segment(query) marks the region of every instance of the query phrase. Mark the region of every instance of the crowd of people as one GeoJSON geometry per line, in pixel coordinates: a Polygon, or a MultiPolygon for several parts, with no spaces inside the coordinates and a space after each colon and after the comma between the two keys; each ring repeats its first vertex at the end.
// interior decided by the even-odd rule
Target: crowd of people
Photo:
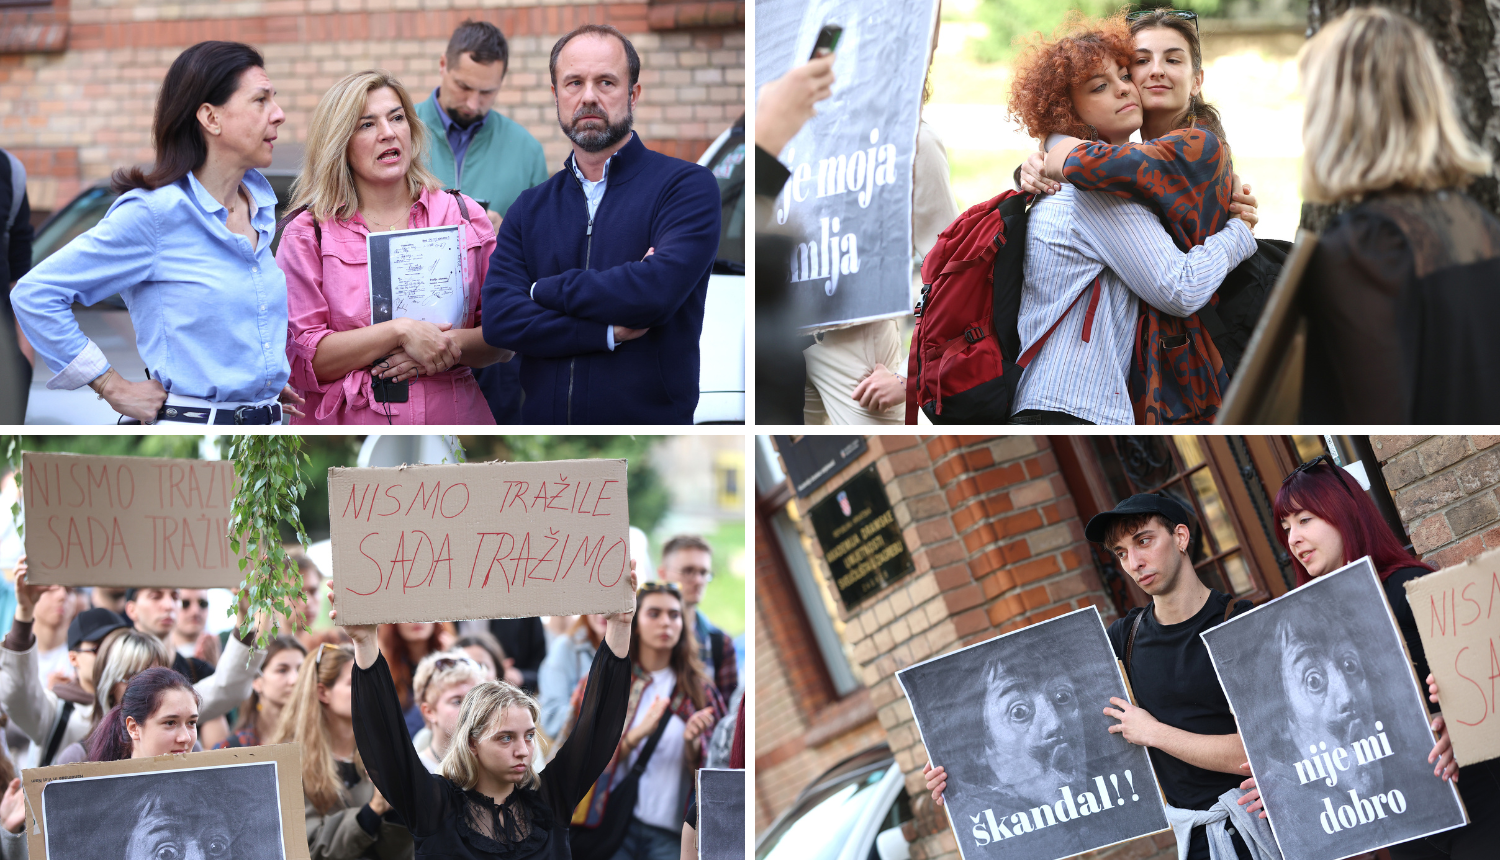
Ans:
{"type": "Polygon", "coordinates": [[[378,68],[347,75],[322,95],[305,130],[306,154],[280,224],[275,193],[264,175],[286,120],[261,53],[246,44],[218,41],[195,44],[176,57],[162,83],[153,126],[155,165],[117,170],[112,181],[117,198],[102,221],[33,267],[23,174],[0,163],[0,197],[9,175],[22,203],[7,231],[9,299],[26,359],[48,364],[52,389],[91,388],[127,421],[143,423],[280,424],[692,423],[699,387],[699,345],[707,287],[720,240],[719,183],[706,168],[649,150],[632,128],[642,62],[631,41],[612,25],[584,24],[556,41],[548,67],[558,121],[573,147],[562,168],[549,176],[541,145],[525,128],[492,109],[510,62],[507,40],[493,23],[469,20],[456,29],[438,65],[442,82],[418,104],[400,79],[378,68]],[[442,259],[458,277],[430,289],[462,298],[446,311],[372,299],[370,273],[392,268],[367,256],[368,236],[457,226],[457,259],[442,259]],[[71,309],[117,295],[126,301],[148,378],[127,380],[81,328],[71,309]]]}
{"type": "MultiPolygon", "coordinates": [[[[1168,495],[1138,494],[1089,520],[1084,536],[1112,556],[1151,600],[1111,624],[1107,631],[1116,656],[1123,664],[1135,704],[1116,698],[1100,704],[1111,719],[1108,730],[1148,749],[1182,856],[1196,860],[1248,860],[1268,856],[1253,848],[1254,817],[1267,818],[1250,768],[1237,723],[1200,634],[1253,607],[1205,585],[1194,570],[1191,549],[1193,519],[1182,504],[1168,495]]],[[[1492,856],[1500,834],[1500,760],[1465,766],[1461,780],[1440,706],[1440,692],[1431,673],[1404,584],[1435,570],[1403,547],[1357,479],[1322,455],[1288,473],[1273,503],[1282,548],[1291,558],[1298,588],[1355,560],[1370,556],[1418,677],[1425,678],[1435,744],[1414,754],[1432,766],[1431,778],[1455,783],[1471,823],[1388,848],[1393,860],[1436,858],[1475,860],[1492,856]]],[[[1340,684],[1329,703],[1302,707],[1293,697],[1288,718],[1332,732],[1334,717],[1348,719],[1354,701],[1340,684]]],[[[940,761],[923,769],[935,802],[940,805],[950,776],[940,761]]],[[[1282,641],[1267,647],[1283,661],[1301,659],[1303,650],[1282,641]]],[[[1320,631],[1304,627],[1299,635],[1316,637],[1320,631]]],[[[1007,777],[997,771],[993,778],[1003,783],[1007,777]]]]}
{"type": "Polygon", "coordinates": [[[287,743],[300,748],[307,840],[313,860],[355,858],[540,856],[586,860],[675,860],[695,845],[695,770],[704,767],[744,767],[743,699],[734,644],[698,609],[712,570],[712,550],[701,538],[683,534],[665,544],[657,579],[640,585],[633,614],[304,629],[318,615],[327,583],[315,565],[296,553],[307,595],[280,623],[285,631],[264,649],[253,648],[255,630],[244,636],[206,632],[206,592],[186,589],[77,589],[29,584],[23,558],[14,581],[15,609],[0,645],[0,711],[5,721],[6,754],[0,757],[0,858],[26,857],[25,804],[18,779],[21,768],[287,743]]]}
{"type": "MultiPolygon", "coordinates": [[[[1041,146],[1016,172],[1016,192],[1026,195],[1023,276],[1018,308],[1000,306],[1000,249],[995,254],[993,321],[977,301],[954,312],[972,323],[948,341],[898,351],[895,323],[887,321],[815,335],[812,342],[794,337],[800,299],[784,271],[798,240],[765,221],[792,173],[776,158],[834,90],[833,56],[816,57],[760,88],[756,123],[759,213],[757,296],[757,414],[768,423],[893,423],[923,415],[942,423],[943,375],[966,363],[963,379],[988,383],[1009,374],[1003,397],[989,394],[982,423],[1063,424],[1210,423],[1220,411],[1290,245],[1256,241],[1256,198],[1236,176],[1219,111],[1205,99],[1203,55],[1196,12],[1156,9],[1094,20],[1073,12],[1054,36],[1027,39],[1011,69],[1009,115],[1041,146]],[[823,370],[835,345],[842,355],[837,377],[823,370]],[[984,352],[981,341],[996,337],[1001,349],[984,352]]],[[[1304,108],[1302,197],[1343,210],[1316,240],[1294,301],[1307,333],[1299,400],[1287,407],[1307,422],[1424,423],[1494,422],[1499,400],[1471,386],[1462,368],[1495,362],[1486,329],[1500,311],[1487,287],[1500,273],[1500,220],[1463,190],[1473,179],[1493,174],[1492,156],[1473,141],[1458,113],[1455,84],[1427,32],[1398,11],[1353,9],[1321,27],[1299,55],[1304,108]]],[[[942,148],[924,122],[918,131],[913,178],[913,258],[919,266],[939,236],[964,242],[970,215],[997,208],[992,200],[955,219],[942,148]]],[[[921,275],[925,287],[979,259],[964,256],[921,275]]],[[[993,227],[963,247],[1003,243],[993,227]]]]}

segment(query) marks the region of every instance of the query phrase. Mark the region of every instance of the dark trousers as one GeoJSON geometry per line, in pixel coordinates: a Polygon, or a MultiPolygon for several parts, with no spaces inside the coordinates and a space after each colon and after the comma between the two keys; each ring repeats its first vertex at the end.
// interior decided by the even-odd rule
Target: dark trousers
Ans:
{"type": "Polygon", "coordinates": [[[518,353],[509,361],[473,369],[475,379],[484,395],[497,424],[520,424],[524,395],[519,378],[519,371],[522,358],[518,353]]]}
{"type": "Polygon", "coordinates": [[[1056,411],[1027,409],[1016,413],[1011,418],[1010,424],[1017,425],[1093,425],[1093,423],[1064,412],[1056,411]]]}
{"type": "Polygon", "coordinates": [[[1389,847],[1392,860],[1490,860],[1500,855],[1500,758],[1462,767],[1457,785],[1470,820],[1467,826],[1389,847]]]}

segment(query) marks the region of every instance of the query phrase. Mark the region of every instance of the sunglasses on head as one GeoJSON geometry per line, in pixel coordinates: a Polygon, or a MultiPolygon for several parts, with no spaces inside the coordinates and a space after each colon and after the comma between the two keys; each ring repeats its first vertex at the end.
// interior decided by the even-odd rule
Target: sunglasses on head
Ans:
{"type": "MultiPolygon", "coordinates": [[[[198,598],[196,601],[198,608],[205,610],[209,608],[209,600],[206,598],[198,598]]],[[[185,610],[191,609],[195,601],[190,598],[183,598],[181,601],[182,608],[185,610]]]]}
{"type": "Polygon", "coordinates": [[[1169,16],[1192,22],[1196,31],[1198,28],[1198,16],[1194,11],[1180,10],[1150,9],[1133,12],[1126,15],[1126,21],[1131,22],[1161,12],[1169,16]]]}
{"type": "MultiPolygon", "coordinates": [[[[1331,470],[1336,470],[1340,469],[1332,457],[1326,454],[1320,454],[1310,460],[1299,465],[1283,479],[1282,486],[1286,485],[1293,477],[1303,472],[1307,472],[1320,465],[1326,464],[1331,470]]],[[[1345,481],[1334,472],[1334,478],[1345,491],[1354,499],[1354,494],[1345,481]]]]}
{"type": "Polygon", "coordinates": [[[342,650],[347,650],[343,646],[324,642],[320,644],[315,657],[315,665],[319,665],[325,649],[342,650]]]}
{"type": "Polygon", "coordinates": [[[681,599],[681,593],[679,588],[675,583],[654,581],[649,581],[638,588],[638,596],[653,593],[668,593],[681,599]]]}

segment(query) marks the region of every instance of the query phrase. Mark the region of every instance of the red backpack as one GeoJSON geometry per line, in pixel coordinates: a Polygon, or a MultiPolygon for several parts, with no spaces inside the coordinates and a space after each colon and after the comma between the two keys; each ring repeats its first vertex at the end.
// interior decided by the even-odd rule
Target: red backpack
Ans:
{"type": "MultiPolygon", "coordinates": [[[[1072,306],[1022,355],[1017,325],[1022,291],[1028,208],[1034,198],[1009,189],[987,202],[971,207],[943,231],[924,261],[922,299],[914,310],[915,324],[908,365],[906,424],[917,424],[916,410],[920,407],[934,424],[1004,424],[1010,421],[1016,389],[1022,372],[1040,351],[1072,306]]],[[[1079,295],[1074,304],[1086,294],[1091,296],[1081,338],[1088,342],[1101,291],[1097,277],[1092,288],[1079,295]]]]}

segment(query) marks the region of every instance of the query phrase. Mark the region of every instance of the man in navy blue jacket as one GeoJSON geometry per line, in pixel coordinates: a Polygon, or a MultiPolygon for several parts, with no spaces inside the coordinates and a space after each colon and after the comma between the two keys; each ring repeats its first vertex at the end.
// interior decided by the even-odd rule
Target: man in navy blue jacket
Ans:
{"type": "Polygon", "coordinates": [[[638,55],[629,41],[613,26],[583,25],[558,41],[551,53],[551,79],[560,125],[574,145],[562,171],[518,196],[502,222],[481,298],[485,341],[523,354],[524,423],[691,423],[699,394],[699,345],[706,292],[720,234],[720,197],[716,180],[706,168],[648,150],[631,130],[633,107],[640,94],[638,55]]]}

